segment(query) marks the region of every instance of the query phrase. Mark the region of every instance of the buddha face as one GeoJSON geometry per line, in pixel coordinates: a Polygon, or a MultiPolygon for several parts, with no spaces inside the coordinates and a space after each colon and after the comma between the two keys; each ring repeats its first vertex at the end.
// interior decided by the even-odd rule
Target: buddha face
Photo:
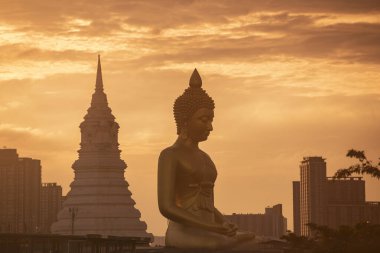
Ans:
{"type": "Polygon", "coordinates": [[[211,109],[205,108],[201,108],[195,112],[189,120],[187,124],[187,136],[195,142],[199,142],[207,140],[208,137],[210,133],[213,129],[212,124],[214,116],[214,111],[211,109]]]}

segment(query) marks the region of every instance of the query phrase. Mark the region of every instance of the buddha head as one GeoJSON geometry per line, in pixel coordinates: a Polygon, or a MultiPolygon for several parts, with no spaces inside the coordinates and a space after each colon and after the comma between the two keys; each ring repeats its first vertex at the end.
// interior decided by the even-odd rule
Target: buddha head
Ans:
{"type": "Polygon", "coordinates": [[[197,70],[195,68],[189,82],[189,87],[185,90],[183,94],[176,99],[173,109],[174,111],[174,116],[177,128],[177,134],[184,139],[190,138],[194,141],[198,142],[207,140],[209,133],[213,130],[212,125],[215,105],[213,99],[207,94],[205,90],[201,88],[202,84],[202,80],[197,70]]]}

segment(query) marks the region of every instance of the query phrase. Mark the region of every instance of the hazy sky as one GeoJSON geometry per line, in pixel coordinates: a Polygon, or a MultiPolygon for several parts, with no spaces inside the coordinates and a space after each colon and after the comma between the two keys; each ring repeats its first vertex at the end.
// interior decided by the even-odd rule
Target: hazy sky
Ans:
{"type": "MultiPolygon", "coordinates": [[[[79,126],[89,106],[95,83],[97,53],[101,53],[104,83],[110,106],[120,126],[119,140],[122,156],[128,165],[125,175],[143,219],[148,223],[148,231],[163,236],[167,222],[158,212],[156,192],[157,160],[160,150],[175,142],[176,132],[172,110],[173,101],[186,89],[192,70],[197,67],[203,80],[203,86],[216,102],[214,129],[206,143],[200,145],[214,160],[219,173],[215,188],[216,206],[224,213],[264,213],[264,208],[279,203],[284,204],[284,214],[288,219],[288,228],[292,229],[292,180],[299,180],[299,164],[303,156],[322,156],[327,159],[328,175],[354,161],[344,156],[349,148],[363,149],[376,164],[380,155],[380,1],[351,0],[327,1],[284,0],[280,1],[189,1],[185,0],[119,1],[78,0],[72,1],[0,1],[0,145],[18,149],[19,155],[42,160],[44,182],[58,182],[66,193],[73,178],[72,163],[77,159],[80,137],[79,126]]],[[[380,182],[366,177],[366,200],[380,200],[380,182]]]]}

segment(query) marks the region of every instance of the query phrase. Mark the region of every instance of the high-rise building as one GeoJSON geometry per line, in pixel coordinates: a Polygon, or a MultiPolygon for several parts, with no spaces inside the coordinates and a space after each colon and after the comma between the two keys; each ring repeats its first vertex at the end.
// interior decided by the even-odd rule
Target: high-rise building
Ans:
{"type": "Polygon", "coordinates": [[[301,163],[300,170],[301,180],[293,182],[293,204],[294,226],[294,231],[297,235],[310,236],[312,230],[305,224],[312,223],[320,225],[325,225],[331,228],[337,228],[342,225],[346,225],[353,226],[361,222],[368,222],[380,224],[380,202],[365,202],[365,181],[360,177],[350,177],[338,179],[331,177],[326,177],[326,165],[325,160],[321,157],[305,157],[301,163]]]}
{"type": "Polygon", "coordinates": [[[298,236],[302,235],[301,234],[300,219],[300,182],[298,181],[294,181],[293,184],[293,213],[294,229],[294,233],[298,236]]]}
{"type": "Polygon", "coordinates": [[[228,221],[236,224],[239,228],[239,230],[252,232],[259,236],[264,236],[276,238],[279,238],[286,233],[287,229],[287,219],[283,216],[282,211],[282,204],[277,204],[276,206],[270,207],[265,208],[265,214],[238,214],[234,213],[231,215],[224,215],[228,221]]]}
{"type": "Polygon", "coordinates": [[[314,223],[322,225],[326,225],[326,164],[325,160],[321,157],[304,157],[303,161],[301,161],[300,170],[301,177],[300,186],[300,214],[301,234],[306,236],[310,235],[310,228],[304,224],[310,223],[314,223]]]}
{"type": "Polygon", "coordinates": [[[34,233],[39,231],[40,215],[39,217],[40,205],[41,170],[40,160],[29,158],[20,158],[17,153],[17,149],[0,149],[0,232],[21,233],[34,233]]]}
{"type": "Polygon", "coordinates": [[[140,221],[141,213],[134,207],[135,202],[131,197],[131,193],[128,189],[128,184],[124,177],[125,163],[120,157],[118,138],[119,126],[108,105],[106,93],[104,93],[100,59],[98,59],[98,64],[95,91],[92,96],[91,105],[80,126],[81,132],[81,140],[78,160],[72,165],[75,175],[74,181],[70,184],[71,188],[61,210],[58,215],[58,221],[51,226],[52,233],[81,235],[92,234],[98,234],[104,236],[120,236],[153,237],[146,232],[147,227],[145,222],[140,221]]]}
{"type": "Polygon", "coordinates": [[[337,228],[341,225],[345,225],[354,226],[361,222],[369,222],[377,224],[380,224],[380,202],[365,202],[365,181],[360,177],[350,177],[338,179],[329,177],[327,179],[327,225],[333,228],[337,228]]]}
{"type": "Polygon", "coordinates": [[[40,231],[43,233],[51,233],[50,228],[53,222],[57,221],[57,217],[58,213],[62,207],[62,187],[54,183],[43,183],[41,187],[41,198],[40,221],[40,231]]]}

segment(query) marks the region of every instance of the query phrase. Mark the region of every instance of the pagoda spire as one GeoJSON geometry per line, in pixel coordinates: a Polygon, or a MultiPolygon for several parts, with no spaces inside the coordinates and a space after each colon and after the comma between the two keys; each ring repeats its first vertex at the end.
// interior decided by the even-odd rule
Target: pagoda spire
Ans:
{"type": "Polygon", "coordinates": [[[97,69],[96,86],[96,91],[103,91],[103,86],[102,73],[101,66],[100,55],[98,55],[98,62],[97,69]]]}
{"type": "Polygon", "coordinates": [[[107,96],[104,91],[101,66],[100,55],[98,55],[98,61],[96,78],[95,91],[92,95],[91,104],[91,105],[86,116],[85,115],[85,119],[91,118],[106,117],[114,118],[108,105],[107,96]]]}

